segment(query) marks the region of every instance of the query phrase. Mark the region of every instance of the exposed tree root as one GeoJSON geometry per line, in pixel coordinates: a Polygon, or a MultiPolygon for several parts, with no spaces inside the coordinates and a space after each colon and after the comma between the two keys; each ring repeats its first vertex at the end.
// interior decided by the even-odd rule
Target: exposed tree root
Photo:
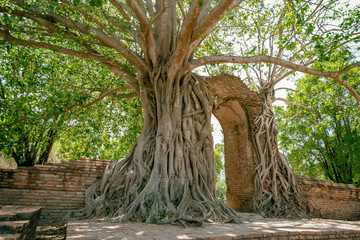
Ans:
{"type": "Polygon", "coordinates": [[[132,152],[125,158],[109,165],[104,172],[102,179],[91,186],[86,193],[86,204],[85,211],[87,216],[110,219],[114,221],[137,221],[176,224],[187,226],[199,226],[205,221],[240,222],[240,218],[236,212],[217,200],[215,196],[215,166],[213,156],[213,142],[211,134],[210,121],[213,104],[202,79],[194,75],[189,75],[173,81],[171,88],[167,85],[170,81],[166,80],[166,73],[161,73],[144,87],[148,87],[151,83],[153,91],[146,91],[141,98],[144,105],[145,122],[143,132],[133,147],[132,152]]]}
{"type": "Polygon", "coordinates": [[[257,129],[254,135],[254,142],[257,153],[258,159],[254,181],[255,191],[254,203],[256,211],[265,217],[276,217],[297,218],[307,216],[309,209],[308,204],[303,197],[300,191],[294,174],[285,155],[279,152],[277,141],[278,128],[275,122],[275,117],[273,113],[272,105],[271,92],[264,90],[260,95],[264,101],[262,113],[255,120],[257,129]]]}

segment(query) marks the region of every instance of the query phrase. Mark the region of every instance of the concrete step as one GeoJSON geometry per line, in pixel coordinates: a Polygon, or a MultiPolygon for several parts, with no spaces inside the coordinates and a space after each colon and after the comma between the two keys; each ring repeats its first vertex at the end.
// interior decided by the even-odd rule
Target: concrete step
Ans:
{"type": "Polygon", "coordinates": [[[11,234],[22,233],[24,230],[29,224],[29,220],[22,220],[18,221],[1,221],[0,224],[0,233],[3,234],[11,234]]]}
{"type": "Polygon", "coordinates": [[[40,211],[41,211],[41,207],[35,206],[29,206],[9,205],[5,205],[1,206],[0,204],[0,221],[8,221],[27,220],[31,218],[31,216],[32,216],[40,211]]]}
{"type": "Polygon", "coordinates": [[[19,234],[0,234],[0,240],[16,240],[21,239],[20,237],[22,236],[19,234]]]}
{"type": "Polygon", "coordinates": [[[41,207],[33,206],[8,205],[7,205],[2,205],[4,206],[0,206],[0,240],[5,239],[12,239],[31,240],[35,239],[36,232],[36,228],[39,222],[41,211],[41,207]]]}
{"type": "Polygon", "coordinates": [[[59,226],[38,226],[36,232],[36,240],[65,240],[66,238],[66,227],[65,225],[61,226],[57,225],[59,226]]]}

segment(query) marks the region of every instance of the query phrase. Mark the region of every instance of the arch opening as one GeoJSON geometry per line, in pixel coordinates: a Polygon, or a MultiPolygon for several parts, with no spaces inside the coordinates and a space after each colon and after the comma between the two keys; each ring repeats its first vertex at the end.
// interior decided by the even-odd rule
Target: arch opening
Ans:
{"type": "Polygon", "coordinates": [[[224,160],[225,156],[224,151],[224,138],[223,131],[221,125],[213,114],[212,115],[211,120],[212,130],[212,134],[214,142],[214,158],[215,162],[216,182],[216,197],[222,202],[226,203],[226,186],[225,177],[224,160]]]}

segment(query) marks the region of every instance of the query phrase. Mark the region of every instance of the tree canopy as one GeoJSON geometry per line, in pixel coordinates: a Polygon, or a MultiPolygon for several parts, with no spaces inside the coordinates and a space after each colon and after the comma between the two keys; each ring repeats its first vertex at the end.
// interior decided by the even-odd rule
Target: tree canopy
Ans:
{"type": "Polygon", "coordinates": [[[126,155],[141,130],[142,124],[142,117],[138,99],[124,99],[122,93],[113,94],[112,98],[97,102],[101,96],[101,92],[114,85],[120,86],[124,83],[118,81],[111,73],[97,64],[86,60],[82,62],[63,55],[38,49],[25,49],[10,45],[2,47],[0,72],[1,88],[1,108],[0,149],[9,156],[13,156],[19,166],[30,166],[36,163],[46,163],[54,144],[64,159],[84,157],[93,157],[113,159],[118,159],[126,155]]]}
{"type": "Polygon", "coordinates": [[[339,45],[356,44],[359,40],[359,6],[347,11],[347,6],[334,0],[322,1],[280,1],[276,3],[268,3],[261,1],[224,0],[219,2],[199,0],[195,2],[150,1],[138,2],[131,0],[122,2],[117,0],[107,1],[96,0],[90,1],[33,1],[29,3],[19,0],[1,2],[2,23],[1,28],[2,43],[6,42],[17,45],[44,48],[64,54],[97,61],[104,65],[127,82],[129,88],[137,92],[137,84],[143,84],[137,79],[139,71],[149,74],[160,65],[163,60],[171,56],[167,61],[173,62],[173,72],[177,72],[180,68],[186,73],[201,65],[220,63],[256,64],[251,67],[258,76],[260,84],[271,76],[276,76],[279,81],[290,74],[284,68],[329,77],[342,84],[359,100],[357,92],[345,81],[340,78],[342,74],[359,65],[357,62],[331,72],[326,72],[308,68],[316,59],[328,58],[339,45]],[[268,71],[264,72],[263,65],[256,63],[274,63],[265,65],[268,71]]]}

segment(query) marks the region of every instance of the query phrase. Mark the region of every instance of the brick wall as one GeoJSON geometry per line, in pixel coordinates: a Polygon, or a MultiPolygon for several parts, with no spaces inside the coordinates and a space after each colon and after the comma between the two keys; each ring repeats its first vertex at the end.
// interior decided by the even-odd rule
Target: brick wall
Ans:
{"type": "Polygon", "coordinates": [[[209,88],[218,99],[217,105],[213,113],[220,123],[224,132],[225,154],[225,174],[227,187],[226,202],[229,206],[238,211],[249,212],[253,211],[253,202],[254,188],[252,181],[257,160],[252,138],[252,133],[255,127],[254,123],[254,118],[260,114],[262,103],[256,92],[249,90],[245,84],[238,78],[227,74],[222,74],[215,77],[207,78],[206,82],[209,88]]]}
{"type": "Polygon", "coordinates": [[[5,205],[34,205],[43,207],[40,222],[42,224],[54,224],[59,223],[65,214],[72,210],[77,210],[84,206],[84,195],[86,190],[97,178],[101,178],[105,167],[112,161],[97,159],[79,159],[59,164],[47,165],[38,165],[26,168],[22,167],[13,170],[7,169],[0,169],[0,204],[5,205]]]}
{"type": "MultiPolygon", "coordinates": [[[[360,240],[360,231],[351,230],[351,231],[310,231],[288,232],[280,232],[260,234],[252,234],[240,236],[233,237],[232,239],[239,239],[264,240],[286,240],[307,239],[326,240],[331,239],[354,240],[360,240]]],[[[219,239],[215,237],[209,239],[219,239]]],[[[220,238],[223,239],[230,239],[232,238],[220,238]]],[[[205,238],[208,239],[210,238],[205,238]]]]}
{"type": "Polygon", "coordinates": [[[300,181],[300,186],[303,193],[310,204],[313,214],[322,218],[327,218],[345,220],[360,220],[360,188],[357,188],[350,184],[343,184],[335,183],[331,181],[322,180],[318,180],[308,176],[297,176],[298,181],[300,181]]]}
{"type": "Polygon", "coordinates": [[[252,197],[254,194],[254,189],[251,183],[255,164],[254,159],[255,155],[252,147],[252,143],[248,136],[248,126],[245,113],[235,99],[222,104],[214,113],[221,125],[224,133],[225,155],[225,178],[227,186],[226,202],[229,206],[238,211],[252,211],[253,205],[252,197]]]}

